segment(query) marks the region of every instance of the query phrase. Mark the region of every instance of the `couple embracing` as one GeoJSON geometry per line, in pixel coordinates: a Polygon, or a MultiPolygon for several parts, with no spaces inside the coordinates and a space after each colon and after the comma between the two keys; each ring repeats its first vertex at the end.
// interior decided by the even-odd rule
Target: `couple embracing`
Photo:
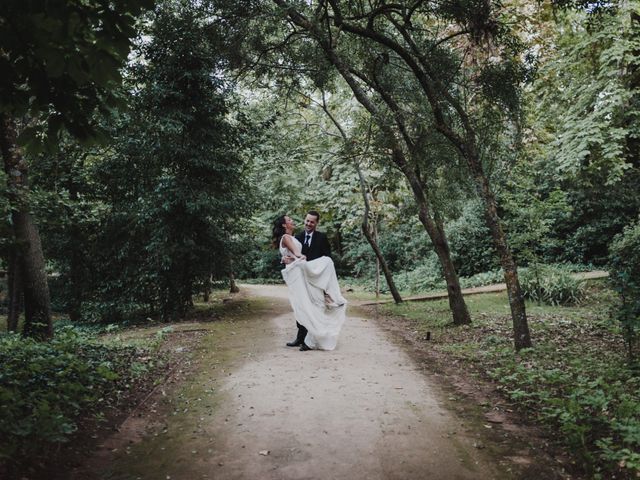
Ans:
{"type": "Polygon", "coordinates": [[[288,215],[279,216],[275,221],[273,228],[273,246],[279,249],[284,267],[282,275],[289,290],[289,299],[297,322],[298,332],[296,339],[286,345],[293,347],[299,346],[301,351],[313,349],[332,350],[336,347],[337,339],[346,316],[346,301],[341,294],[326,235],[316,230],[320,217],[317,211],[309,211],[305,218],[305,230],[294,237],[295,224],[288,215]]]}

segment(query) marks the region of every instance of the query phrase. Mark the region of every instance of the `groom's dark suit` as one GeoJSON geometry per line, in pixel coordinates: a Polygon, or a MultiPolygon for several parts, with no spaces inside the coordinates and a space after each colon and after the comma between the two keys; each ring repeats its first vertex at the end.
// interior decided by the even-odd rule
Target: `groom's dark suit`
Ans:
{"type": "Polygon", "coordinates": [[[302,232],[296,235],[296,239],[302,244],[302,254],[306,256],[307,260],[310,261],[325,256],[331,257],[331,248],[326,234],[318,231],[313,232],[311,239],[310,245],[305,244],[305,233],[304,229],[302,232]]]}
{"type": "MultiPolygon", "coordinates": [[[[331,248],[326,234],[318,231],[314,231],[309,246],[305,242],[305,229],[301,233],[297,234],[295,238],[302,244],[302,249],[301,253],[307,257],[305,258],[309,261],[325,256],[331,257],[331,248]]],[[[307,333],[307,328],[297,322],[298,332],[295,343],[303,343],[307,333]]]]}

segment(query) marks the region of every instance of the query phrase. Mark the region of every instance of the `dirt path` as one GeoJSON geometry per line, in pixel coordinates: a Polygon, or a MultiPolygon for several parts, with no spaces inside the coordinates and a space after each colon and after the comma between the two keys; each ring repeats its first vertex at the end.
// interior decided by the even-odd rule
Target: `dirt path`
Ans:
{"type": "Polygon", "coordinates": [[[494,479],[519,478],[509,473],[509,464],[492,459],[481,435],[482,425],[472,425],[446,409],[442,391],[423,374],[405,352],[371,321],[349,314],[337,350],[303,352],[283,346],[295,333],[295,322],[286,298],[286,288],[277,286],[251,286],[248,294],[263,297],[261,310],[226,321],[206,324],[211,332],[192,354],[194,373],[174,388],[162,386],[151,400],[106,441],[97,455],[72,478],[135,479],[355,479],[494,479]]]}

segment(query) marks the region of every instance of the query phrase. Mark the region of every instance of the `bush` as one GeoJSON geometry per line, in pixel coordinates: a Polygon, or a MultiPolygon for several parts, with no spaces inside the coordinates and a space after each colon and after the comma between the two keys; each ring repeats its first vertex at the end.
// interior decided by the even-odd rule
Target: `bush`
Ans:
{"type": "Polygon", "coordinates": [[[504,282],[504,272],[500,269],[496,269],[498,270],[493,270],[476,274],[470,277],[460,278],[461,288],[471,288],[485,286],[504,282]]]}
{"type": "Polygon", "coordinates": [[[498,266],[497,255],[493,245],[491,234],[484,220],[483,208],[479,201],[470,201],[465,206],[460,217],[456,220],[447,224],[446,230],[448,242],[455,267],[460,276],[468,276],[494,269],[498,266]]]}
{"type": "Polygon", "coordinates": [[[443,279],[442,271],[436,255],[432,252],[418,267],[413,270],[394,275],[394,281],[398,289],[402,291],[407,291],[413,293],[437,290],[446,289],[446,285],[443,279]]]}
{"type": "Polygon", "coordinates": [[[574,278],[569,271],[549,266],[538,266],[522,270],[520,276],[520,282],[525,298],[541,303],[553,305],[570,305],[578,303],[584,296],[584,287],[583,282],[574,278]]]}
{"type": "Polygon", "coordinates": [[[5,464],[11,469],[34,458],[46,458],[59,443],[66,442],[77,429],[77,423],[80,415],[92,411],[97,403],[103,401],[105,396],[129,380],[128,375],[136,349],[132,347],[106,347],[95,342],[71,327],[63,327],[51,342],[39,342],[13,334],[0,335],[0,465],[5,464]]]}
{"type": "Polygon", "coordinates": [[[637,348],[637,342],[640,330],[640,220],[634,224],[629,225],[622,234],[616,236],[610,246],[609,265],[611,282],[619,297],[619,301],[613,310],[613,317],[620,321],[627,346],[630,361],[634,361],[637,348]]]}

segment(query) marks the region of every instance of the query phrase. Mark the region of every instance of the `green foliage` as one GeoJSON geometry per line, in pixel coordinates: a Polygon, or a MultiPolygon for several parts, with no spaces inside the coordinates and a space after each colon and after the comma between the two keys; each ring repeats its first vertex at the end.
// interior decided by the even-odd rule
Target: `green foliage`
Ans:
{"type": "Polygon", "coordinates": [[[71,327],[62,327],[51,342],[45,343],[23,338],[15,334],[0,334],[0,463],[16,465],[26,461],[45,457],[62,443],[67,442],[77,428],[79,417],[97,411],[98,407],[105,407],[107,396],[112,396],[132,380],[132,359],[137,355],[136,348],[121,346],[103,346],[71,327]]]}
{"type": "Polygon", "coordinates": [[[564,247],[563,243],[555,237],[554,232],[559,224],[563,224],[569,220],[573,213],[565,192],[559,188],[541,189],[543,182],[536,173],[529,171],[529,166],[523,162],[512,171],[503,194],[506,213],[506,223],[511,246],[520,266],[525,266],[546,261],[556,261],[555,251],[564,247]]]}
{"type": "Polygon", "coordinates": [[[3,53],[0,59],[0,69],[3,73],[0,82],[0,112],[18,118],[28,115],[37,120],[22,134],[22,142],[36,150],[44,144],[56,147],[58,130],[63,126],[76,137],[84,139],[96,133],[92,120],[95,112],[105,113],[121,102],[116,88],[121,79],[120,71],[130,51],[130,41],[135,35],[136,16],[154,3],[150,0],[125,0],[114,3],[107,3],[97,0],[56,0],[44,2],[24,2],[16,0],[5,0],[0,7],[0,49],[3,53]]]}
{"type": "Polygon", "coordinates": [[[640,390],[640,379],[629,376],[629,371],[615,364],[607,364],[587,357],[566,359],[564,368],[553,368],[541,360],[542,352],[532,352],[522,352],[520,361],[506,361],[504,365],[492,371],[491,375],[502,384],[511,398],[529,410],[536,412],[541,421],[557,428],[565,444],[596,473],[620,471],[624,479],[640,472],[638,452],[640,448],[640,400],[637,394],[640,390]]]}
{"type": "Polygon", "coordinates": [[[528,267],[520,276],[520,283],[524,295],[527,299],[552,305],[572,305],[580,302],[584,295],[584,287],[582,281],[576,279],[567,271],[548,266],[537,265],[528,267]]]}
{"type": "Polygon", "coordinates": [[[614,236],[621,232],[625,226],[635,219],[640,211],[640,198],[637,194],[637,186],[640,181],[640,169],[632,168],[625,175],[614,187],[605,185],[604,171],[593,174],[588,173],[580,176],[577,182],[566,186],[567,197],[572,209],[572,215],[565,221],[555,223],[551,236],[563,241],[556,241],[555,256],[557,260],[593,263],[603,265],[607,263],[608,246],[614,236]]]}
{"type": "Polygon", "coordinates": [[[446,231],[454,264],[459,275],[465,277],[496,269],[498,260],[492,243],[490,231],[483,220],[482,207],[476,199],[465,203],[460,216],[447,224],[446,231]]]}
{"type": "Polygon", "coordinates": [[[563,195],[564,211],[551,209],[539,218],[548,228],[538,242],[532,242],[545,262],[564,261],[603,264],[607,262],[607,247],[613,237],[638,215],[640,204],[637,187],[640,176],[638,151],[639,85],[637,80],[639,27],[636,2],[612,3],[606,13],[594,14],[595,3],[588,8],[556,12],[547,18],[542,6],[540,13],[540,34],[536,40],[538,72],[529,94],[529,129],[524,141],[519,173],[513,179],[516,183],[509,187],[513,208],[509,207],[510,234],[517,236],[523,232],[521,218],[528,218],[529,211],[538,210],[558,191],[563,195]]]}
{"type": "Polygon", "coordinates": [[[248,122],[232,98],[232,86],[224,77],[211,74],[225,65],[226,38],[218,22],[210,21],[211,3],[183,2],[160,2],[144,24],[134,57],[125,74],[127,92],[119,92],[126,97],[130,108],[113,115],[102,126],[109,129],[112,139],[108,149],[86,149],[66,140],[58,154],[42,156],[33,177],[39,196],[37,214],[44,219],[42,229],[48,256],[60,276],[54,291],[56,304],[75,320],[116,322],[134,317],[159,315],[164,318],[181,317],[192,304],[192,296],[211,278],[227,278],[232,258],[241,253],[243,222],[253,205],[253,198],[246,182],[246,158],[243,153],[258,128],[248,122]]]}
{"type": "Polygon", "coordinates": [[[621,324],[622,330],[625,337],[629,359],[633,362],[637,362],[638,348],[638,338],[640,334],[640,220],[627,226],[623,233],[616,236],[610,247],[610,276],[612,285],[619,297],[618,303],[613,310],[613,315],[621,324]]]}
{"type": "MultiPolygon", "coordinates": [[[[630,166],[628,139],[637,136],[638,90],[626,72],[633,72],[640,63],[637,51],[640,26],[634,18],[634,10],[638,6],[630,2],[622,4],[614,14],[602,15],[591,28],[580,27],[575,30],[570,43],[556,63],[549,66],[568,88],[559,93],[562,103],[558,106],[565,109],[559,119],[562,129],[554,145],[558,168],[562,171],[576,172],[582,169],[604,170],[608,173],[607,183],[612,184],[619,180],[630,166]],[[561,69],[568,69],[568,75],[561,69]],[[585,54],[590,58],[585,62],[585,54]]],[[[588,14],[582,12],[568,15],[572,19],[586,23],[588,14]]]]}
{"type": "Polygon", "coordinates": [[[410,271],[400,273],[395,276],[396,285],[399,290],[414,293],[429,291],[447,289],[443,280],[441,268],[436,255],[432,254],[426,258],[420,266],[410,271]]]}
{"type": "Polygon", "coordinates": [[[476,274],[469,277],[463,277],[460,279],[462,288],[469,288],[478,287],[495,284],[504,283],[504,274],[501,269],[497,269],[476,274]]]}

